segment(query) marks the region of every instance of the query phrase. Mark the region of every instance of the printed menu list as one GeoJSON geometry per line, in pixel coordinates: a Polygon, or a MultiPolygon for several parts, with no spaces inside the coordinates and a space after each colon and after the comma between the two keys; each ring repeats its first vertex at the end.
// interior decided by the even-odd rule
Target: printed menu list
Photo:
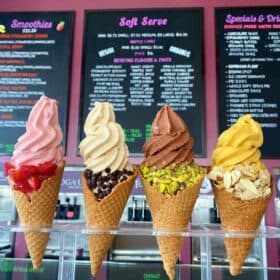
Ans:
{"type": "Polygon", "coordinates": [[[25,127],[28,116],[32,107],[42,94],[55,99],[59,100],[59,107],[60,123],[65,137],[66,133],[67,113],[69,86],[70,57],[72,38],[73,13],[69,12],[51,12],[45,13],[31,12],[23,13],[0,13],[0,127],[2,130],[0,137],[0,154],[11,154],[18,137],[25,132],[25,127]]]}
{"type": "Polygon", "coordinates": [[[204,119],[204,94],[202,60],[203,32],[202,9],[176,9],[162,10],[110,11],[96,12],[88,11],[86,15],[85,48],[83,63],[82,100],[80,127],[80,139],[84,138],[83,125],[87,115],[97,101],[107,101],[113,104],[117,120],[124,129],[126,141],[132,154],[140,154],[144,143],[150,137],[152,121],[158,111],[164,104],[168,104],[182,116],[195,140],[195,155],[201,155],[205,154],[204,119]]]}
{"type": "Polygon", "coordinates": [[[264,144],[262,148],[262,155],[265,157],[280,157],[280,146],[278,145],[280,132],[280,111],[279,86],[280,54],[280,7],[277,8],[243,8],[221,9],[216,10],[217,49],[218,69],[219,110],[220,131],[222,131],[235,122],[242,114],[250,114],[261,124],[264,134],[264,144]]]}

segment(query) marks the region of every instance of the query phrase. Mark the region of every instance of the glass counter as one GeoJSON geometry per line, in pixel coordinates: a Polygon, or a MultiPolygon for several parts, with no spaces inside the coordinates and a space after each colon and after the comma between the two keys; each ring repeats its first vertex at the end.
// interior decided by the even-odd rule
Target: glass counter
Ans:
{"type": "MultiPolygon", "coordinates": [[[[261,264],[244,265],[242,275],[235,277],[230,276],[229,269],[226,259],[217,260],[212,254],[212,243],[214,239],[227,237],[234,238],[254,238],[259,239],[263,242],[270,240],[275,240],[276,242],[280,240],[280,229],[275,227],[262,227],[256,232],[241,232],[225,231],[221,230],[220,225],[214,224],[197,225],[193,224],[187,229],[179,232],[160,230],[156,231],[149,227],[150,223],[147,223],[147,227],[143,226],[139,227],[136,222],[130,222],[122,223],[119,229],[105,229],[89,228],[80,223],[60,223],[54,223],[53,228],[29,228],[7,223],[0,223],[0,234],[7,233],[19,233],[31,231],[49,232],[53,234],[58,241],[59,247],[59,253],[52,257],[50,255],[43,260],[41,268],[35,271],[32,268],[31,260],[24,257],[20,258],[0,257],[0,280],[28,280],[32,279],[41,280],[53,279],[66,280],[76,280],[93,279],[90,273],[90,267],[88,254],[85,254],[81,257],[78,252],[80,248],[81,240],[86,240],[87,234],[93,234],[108,233],[113,235],[132,236],[182,236],[188,238],[198,238],[200,245],[200,250],[199,263],[178,263],[176,266],[176,280],[193,279],[211,280],[228,279],[242,280],[249,279],[251,280],[280,279],[280,269],[278,265],[272,266],[261,264]]],[[[162,263],[158,261],[153,262],[115,261],[104,260],[100,273],[96,278],[98,280],[113,280],[117,279],[134,280],[166,280],[168,279],[162,267],[162,263]]]]}

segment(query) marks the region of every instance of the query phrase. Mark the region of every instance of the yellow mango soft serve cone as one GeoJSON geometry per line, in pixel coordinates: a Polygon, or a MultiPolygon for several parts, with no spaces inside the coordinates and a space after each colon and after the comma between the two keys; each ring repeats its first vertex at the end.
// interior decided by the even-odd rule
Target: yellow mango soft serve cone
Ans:
{"type": "Polygon", "coordinates": [[[88,234],[88,238],[91,266],[91,272],[93,276],[97,275],[103,260],[112,244],[113,236],[105,230],[114,229],[118,227],[120,219],[137,175],[137,170],[128,163],[128,149],[124,139],[124,135],[121,126],[115,122],[115,117],[112,105],[106,102],[96,102],[95,106],[88,116],[84,125],[85,137],[80,144],[80,151],[87,169],[81,175],[85,204],[87,226],[92,227],[99,231],[98,233],[92,233],[88,234]]]}
{"type": "MultiPolygon", "coordinates": [[[[264,165],[260,160],[261,154],[259,149],[263,142],[263,134],[260,125],[249,115],[245,115],[238,119],[237,123],[222,133],[218,140],[217,146],[212,155],[212,167],[208,176],[211,181],[215,197],[220,213],[222,226],[224,230],[242,232],[254,232],[258,229],[274,189],[274,182],[268,172],[264,165]]],[[[237,275],[241,273],[242,266],[253,245],[254,238],[225,238],[225,244],[230,266],[230,271],[233,276],[237,275]]]]}
{"type": "MultiPolygon", "coordinates": [[[[189,223],[194,205],[198,196],[201,184],[205,174],[205,170],[194,163],[193,158],[193,140],[183,120],[174,112],[170,106],[164,106],[157,114],[152,125],[152,135],[150,140],[145,143],[143,150],[145,157],[144,161],[141,167],[141,177],[145,192],[151,211],[154,229],[173,232],[184,231],[189,223]]],[[[175,234],[171,235],[157,236],[157,241],[163,262],[164,268],[167,274],[171,280],[175,278],[175,265],[183,245],[183,237],[175,234]]]]}

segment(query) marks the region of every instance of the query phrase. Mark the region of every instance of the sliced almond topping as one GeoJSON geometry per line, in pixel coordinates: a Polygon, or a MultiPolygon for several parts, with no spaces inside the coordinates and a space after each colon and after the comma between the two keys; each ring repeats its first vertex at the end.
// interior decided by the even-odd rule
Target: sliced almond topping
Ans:
{"type": "Polygon", "coordinates": [[[264,185],[270,185],[270,175],[268,171],[266,170],[268,169],[261,169],[259,172],[259,178],[263,184],[264,185]]]}
{"type": "Polygon", "coordinates": [[[256,195],[258,195],[259,194],[257,189],[253,182],[247,179],[240,179],[240,183],[247,189],[245,190],[248,190],[256,195]]]}
{"type": "Polygon", "coordinates": [[[235,192],[235,197],[240,198],[241,196],[241,192],[235,192]]]}
{"type": "Polygon", "coordinates": [[[257,173],[257,167],[256,169],[257,165],[254,163],[250,164],[252,165],[248,165],[248,168],[249,172],[254,174],[257,173]]]}
{"type": "Polygon", "coordinates": [[[260,179],[257,179],[254,183],[257,188],[259,187],[263,187],[263,186],[260,179]]]}
{"type": "Polygon", "coordinates": [[[253,172],[256,173],[258,169],[258,167],[256,163],[253,163],[250,165],[253,172]]]}
{"type": "Polygon", "coordinates": [[[215,166],[209,173],[208,175],[207,175],[209,179],[214,181],[218,181],[222,180],[219,178],[223,178],[223,173],[220,167],[215,166]]]}
{"type": "Polygon", "coordinates": [[[243,165],[239,165],[238,167],[238,171],[239,169],[243,175],[245,171],[246,173],[246,167],[243,165]]]}
{"type": "Polygon", "coordinates": [[[259,197],[253,192],[250,191],[252,190],[246,189],[244,192],[240,193],[240,196],[241,200],[249,200],[259,197]]]}
{"type": "Polygon", "coordinates": [[[231,184],[234,185],[240,180],[241,176],[241,171],[237,169],[238,170],[233,170],[231,173],[231,184]]]}
{"type": "Polygon", "coordinates": [[[226,190],[226,191],[231,192],[235,191],[234,190],[234,188],[229,188],[227,189],[226,190]]]}
{"type": "Polygon", "coordinates": [[[262,197],[263,195],[263,189],[260,188],[256,190],[258,190],[258,197],[262,197]]]}
{"type": "Polygon", "coordinates": [[[224,177],[223,179],[225,188],[227,189],[231,187],[232,186],[232,182],[231,175],[229,171],[227,171],[224,173],[224,177]]]}
{"type": "Polygon", "coordinates": [[[236,191],[241,192],[243,192],[245,190],[245,186],[243,186],[239,181],[235,186],[236,191]]]}
{"type": "Polygon", "coordinates": [[[239,166],[239,170],[240,170],[242,174],[248,177],[253,180],[256,180],[257,178],[257,174],[253,171],[256,171],[251,167],[249,167],[251,166],[247,164],[245,165],[241,165],[239,166]]]}
{"type": "Polygon", "coordinates": [[[265,188],[265,189],[263,193],[263,197],[265,197],[271,193],[271,189],[272,188],[269,187],[265,188]]]}
{"type": "Polygon", "coordinates": [[[211,180],[216,181],[217,179],[217,174],[215,170],[214,169],[209,172],[211,173],[208,173],[207,177],[211,180]]]}
{"type": "MultiPolygon", "coordinates": [[[[260,197],[265,197],[271,193],[270,182],[270,174],[266,168],[258,170],[258,165],[254,163],[250,164],[246,164],[238,165],[231,173],[231,184],[234,185],[235,196],[243,200],[249,200],[254,199],[260,197]]],[[[225,177],[224,180],[225,182],[225,177]]]]}

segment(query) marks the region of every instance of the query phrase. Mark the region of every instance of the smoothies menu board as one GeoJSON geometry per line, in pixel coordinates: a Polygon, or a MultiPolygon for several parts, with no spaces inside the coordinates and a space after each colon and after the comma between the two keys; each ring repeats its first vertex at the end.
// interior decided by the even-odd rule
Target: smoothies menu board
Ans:
{"type": "Polygon", "coordinates": [[[70,62],[72,40],[73,18],[74,14],[71,12],[23,12],[21,13],[0,13],[0,127],[1,131],[0,138],[0,154],[11,154],[17,139],[25,130],[26,121],[33,105],[42,95],[59,100],[59,107],[60,123],[65,137],[66,132],[68,104],[69,86],[70,62]]]}
{"type": "Polygon", "coordinates": [[[262,148],[262,153],[264,157],[280,157],[280,151],[279,139],[280,133],[280,65],[280,7],[274,8],[242,8],[220,9],[216,9],[217,51],[218,68],[219,112],[220,131],[222,131],[235,122],[239,116],[249,113],[261,124],[264,134],[264,144],[262,148]]]}
{"type": "Polygon", "coordinates": [[[83,125],[87,115],[97,101],[107,101],[113,104],[117,120],[124,129],[126,140],[131,154],[140,154],[144,143],[150,136],[152,122],[158,110],[165,104],[171,105],[185,120],[195,140],[195,153],[200,156],[205,154],[204,92],[203,69],[203,13],[202,9],[159,9],[155,10],[103,11],[90,11],[86,12],[83,70],[81,114],[79,136],[81,140],[84,136],[83,125]]]}

